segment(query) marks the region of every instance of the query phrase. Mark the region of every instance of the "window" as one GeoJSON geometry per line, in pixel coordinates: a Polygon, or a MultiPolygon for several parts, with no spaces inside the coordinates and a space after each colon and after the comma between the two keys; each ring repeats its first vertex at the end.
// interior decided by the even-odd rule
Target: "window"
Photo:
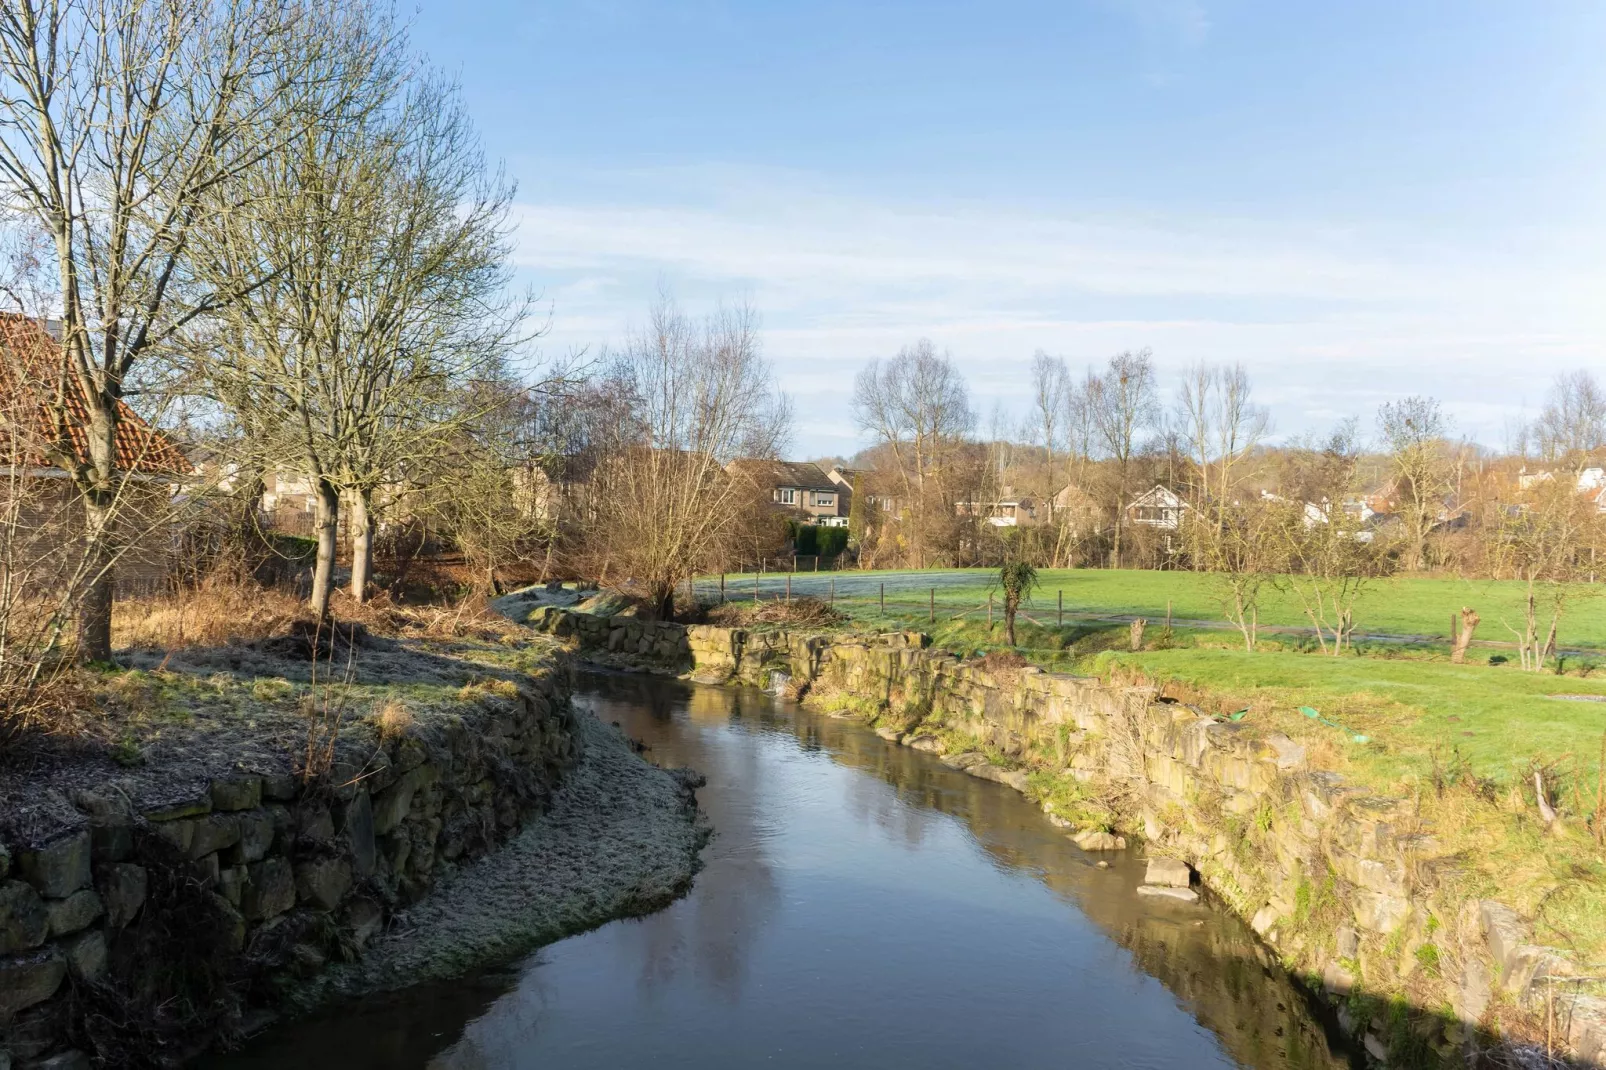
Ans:
{"type": "Polygon", "coordinates": [[[785,487],[787,488],[778,488],[776,492],[778,503],[790,505],[795,503],[795,488],[785,487]]]}
{"type": "Polygon", "coordinates": [[[814,504],[817,506],[835,506],[835,495],[832,493],[816,493],[814,504]]]}

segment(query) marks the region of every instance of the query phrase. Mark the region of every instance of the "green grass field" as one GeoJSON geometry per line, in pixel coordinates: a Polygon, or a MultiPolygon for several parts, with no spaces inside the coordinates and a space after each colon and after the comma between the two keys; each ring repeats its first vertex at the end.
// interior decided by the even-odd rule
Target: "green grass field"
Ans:
{"type": "MultiPolygon", "coordinates": [[[[1068,615],[1142,615],[1157,623],[1165,618],[1169,606],[1174,619],[1223,621],[1219,582],[1209,574],[1192,571],[1098,570],[1045,570],[1039,573],[1040,585],[1025,611],[1041,621],[1056,613],[1060,592],[1068,615]]],[[[1510,641],[1514,638],[1501,620],[1520,628],[1525,594],[1520,582],[1437,578],[1398,578],[1378,581],[1364,592],[1355,609],[1359,631],[1376,634],[1448,638],[1451,615],[1469,605],[1482,616],[1478,640],[1510,641]]],[[[933,587],[939,612],[981,607],[996,588],[995,570],[966,570],[800,573],[792,578],[794,593],[820,595],[834,579],[837,601],[862,607],[878,601],[880,584],[886,583],[888,603],[910,608],[926,601],[933,587]]],[[[1606,583],[1578,586],[1571,595],[1558,635],[1562,647],[1606,649],[1606,583]]],[[[1267,590],[1262,597],[1259,620],[1265,626],[1306,627],[1310,625],[1295,595],[1284,590],[1267,590]]],[[[762,581],[763,597],[772,597],[784,580],[772,574],[762,581]]],[[[751,577],[729,580],[733,595],[750,595],[751,577]]]]}

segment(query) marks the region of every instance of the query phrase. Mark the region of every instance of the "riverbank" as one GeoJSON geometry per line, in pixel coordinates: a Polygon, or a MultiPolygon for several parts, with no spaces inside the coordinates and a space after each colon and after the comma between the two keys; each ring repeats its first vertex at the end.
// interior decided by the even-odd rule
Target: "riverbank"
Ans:
{"type": "Polygon", "coordinates": [[[1535,932],[1535,907],[1507,898],[1515,868],[1545,863],[1547,832],[1520,805],[1447,783],[1439,794],[1393,796],[1359,787],[1321,766],[1321,753],[1255,723],[1238,723],[1163,695],[1158,687],[1050,673],[1016,662],[973,660],[935,649],[917,632],[877,636],[654,625],[543,610],[531,615],[532,626],[569,635],[589,659],[662,657],[661,669],[779,688],[873,724],[889,739],[965,759],[967,771],[1006,783],[1039,802],[1070,836],[1119,832],[1156,854],[1184,861],[1196,880],[1254,928],[1269,949],[1317,995],[1335,1005],[1346,1028],[1380,1063],[1407,1066],[1468,1062],[1493,1051],[1536,1065],[1564,1056],[1597,1063],[1606,1053],[1606,1001],[1594,994],[1590,932],[1568,949],[1549,945],[1535,932]],[[1482,834],[1496,819],[1524,826],[1531,850],[1502,857],[1482,834]]]}
{"type": "Polygon", "coordinates": [[[454,978],[486,964],[508,962],[539,947],[610,921],[657,911],[686,892],[698,867],[698,856],[711,831],[699,810],[693,791],[703,783],[700,774],[684,769],[664,770],[642,759],[619,729],[577,711],[575,725],[582,755],[553,797],[549,809],[498,850],[475,861],[439,883],[429,896],[396,915],[390,932],[375,941],[359,961],[335,965],[287,994],[292,1005],[303,1011],[339,999],[454,978]]]}
{"type": "Polygon", "coordinates": [[[104,722],[98,739],[56,743],[0,768],[0,1068],[175,1065],[263,1026],[286,1008],[298,1010],[364,991],[454,975],[608,920],[659,907],[688,886],[704,837],[688,774],[658,770],[636,754],[618,731],[572,709],[572,666],[561,644],[526,634],[440,638],[369,635],[358,628],[312,659],[303,635],[174,651],[132,650],[93,680],[104,722]]]}

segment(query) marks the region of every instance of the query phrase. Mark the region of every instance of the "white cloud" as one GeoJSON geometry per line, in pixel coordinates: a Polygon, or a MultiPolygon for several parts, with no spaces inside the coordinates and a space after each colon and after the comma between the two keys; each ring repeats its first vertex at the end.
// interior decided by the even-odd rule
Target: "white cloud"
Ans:
{"type": "Polygon", "coordinates": [[[1250,219],[1176,220],[1142,215],[1089,217],[972,202],[922,203],[833,195],[797,175],[631,175],[609,201],[550,199],[518,208],[518,260],[554,304],[549,352],[604,342],[641,316],[661,280],[691,305],[748,296],[765,315],[769,353],[799,403],[798,453],[851,450],[855,445],[845,415],[852,374],[866,361],[923,335],[951,348],[970,380],[980,409],[1024,396],[1023,376],[1036,347],[1086,362],[1123,348],[1151,345],[1164,368],[1199,359],[1244,361],[1287,432],[1370,411],[1386,398],[1418,391],[1442,397],[1467,431],[1496,441],[1506,412],[1540,395],[1555,372],[1601,362],[1606,336],[1594,296],[1603,281],[1587,236],[1524,235],[1496,240],[1250,219]]]}

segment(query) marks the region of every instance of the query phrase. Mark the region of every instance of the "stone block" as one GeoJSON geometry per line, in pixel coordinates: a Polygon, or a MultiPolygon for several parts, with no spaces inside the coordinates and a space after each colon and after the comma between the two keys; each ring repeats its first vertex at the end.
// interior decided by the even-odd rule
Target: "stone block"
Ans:
{"type": "Polygon", "coordinates": [[[395,829],[407,815],[414,797],[419,789],[435,782],[440,774],[433,764],[423,764],[407,771],[393,784],[372,801],[374,830],[376,834],[385,834],[395,829]]]}
{"type": "Polygon", "coordinates": [[[376,834],[372,804],[368,793],[364,791],[356,794],[344,810],[344,833],[351,856],[353,871],[358,879],[366,878],[375,872],[377,861],[376,834]]]}
{"type": "Polygon", "coordinates": [[[93,823],[90,828],[93,862],[110,862],[127,860],[133,853],[133,832],[131,824],[125,820],[110,822],[93,823]]]}
{"type": "Polygon", "coordinates": [[[107,914],[107,925],[115,929],[125,926],[137,915],[147,897],[148,875],[144,867],[130,863],[111,863],[98,868],[96,884],[107,914]]]}
{"type": "Polygon", "coordinates": [[[1360,934],[1355,928],[1348,926],[1340,926],[1335,933],[1335,942],[1336,952],[1339,958],[1353,959],[1357,958],[1359,951],[1360,934]]]}
{"type": "Polygon", "coordinates": [[[209,789],[197,794],[183,797],[145,807],[141,811],[146,820],[156,823],[166,822],[203,815],[210,812],[212,807],[209,789]]]}
{"type": "Polygon", "coordinates": [[[295,831],[298,841],[319,845],[329,845],[334,841],[335,831],[332,817],[327,806],[319,802],[306,802],[294,811],[295,831]]]}
{"type": "Polygon", "coordinates": [[[0,954],[8,954],[33,948],[42,944],[49,934],[49,917],[44,902],[32,886],[24,882],[7,880],[0,884],[0,954]]]}
{"type": "Polygon", "coordinates": [[[228,851],[228,859],[235,864],[256,862],[265,857],[272,845],[276,830],[275,816],[268,810],[259,809],[241,812],[237,815],[239,832],[238,840],[228,851]]]}
{"type": "Polygon", "coordinates": [[[1394,932],[1404,924],[1411,914],[1411,904],[1409,900],[1366,890],[1356,890],[1353,903],[1353,914],[1356,924],[1362,929],[1386,935],[1394,932]]]}
{"type": "Polygon", "coordinates": [[[195,819],[195,832],[190,838],[189,857],[194,858],[203,858],[240,842],[240,819],[238,814],[228,813],[214,813],[195,819]]]}
{"type": "Polygon", "coordinates": [[[1268,904],[1259,909],[1252,918],[1250,922],[1251,929],[1258,935],[1264,938],[1271,932],[1281,915],[1275,906],[1268,904]]]}
{"type": "Polygon", "coordinates": [[[1503,981],[1511,971],[1516,950],[1529,942],[1529,928],[1512,909],[1491,899],[1479,902],[1478,912],[1479,924],[1485,938],[1486,945],[1495,964],[1499,979],[1503,981]]]}
{"type": "Polygon", "coordinates": [[[175,818],[150,825],[150,832],[156,837],[168,843],[181,855],[188,856],[195,831],[195,820],[191,818],[175,818]]]}
{"type": "Polygon", "coordinates": [[[295,777],[289,774],[265,774],[260,777],[262,799],[283,802],[293,801],[296,796],[297,783],[295,777]]]}
{"type": "Polygon", "coordinates": [[[66,961],[54,947],[48,947],[29,954],[0,959],[0,1021],[5,1021],[20,1011],[50,998],[60,986],[67,973],[66,961]]]}
{"type": "Polygon", "coordinates": [[[76,932],[86,928],[103,913],[102,901],[95,891],[85,888],[64,899],[47,901],[46,906],[49,917],[51,936],[59,936],[76,932]]]}
{"type": "Polygon", "coordinates": [[[242,774],[218,779],[211,782],[209,791],[212,808],[217,811],[237,811],[253,809],[259,806],[262,800],[262,780],[259,776],[242,774]]]}
{"type": "Polygon", "coordinates": [[[214,887],[218,882],[221,870],[221,863],[217,852],[203,856],[192,862],[192,871],[203,886],[214,887]]]}
{"type": "Polygon", "coordinates": [[[1152,857],[1148,860],[1145,878],[1146,884],[1182,888],[1188,888],[1192,882],[1192,871],[1186,862],[1178,859],[1162,857],[1152,857]]]}
{"type": "Polygon", "coordinates": [[[314,909],[328,911],[337,907],[353,882],[350,862],[342,858],[302,860],[295,867],[295,886],[298,899],[314,909]]]}
{"type": "Polygon", "coordinates": [[[93,981],[99,979],[104,973],[107,965],[108,951],[104,932],[97,928],[79,933],[62,942],[62,950],[71,974],[81,980],[93,981]]]}
{"type": "Polygon", "coordinates": [[[245,946],[247,927],[245,918],[234,906],[221,896],[212,892],[207,899],[218,925],[217,930],[222,948],[227,954],[238,954],[245,946]]]}
{"type": "Polygon", "coordinates": [[[1189,903],[1198,902],[1199,894],[1191,889],[1145,884],[1138,887],[1137,892],[1140,896],[1173,900],[1189,903]]]}
{"type": "Polygon", "coordinates": [[[293,870],[288,860],[281,858],[269,858],[248,867],[248,880],[242,891],[242,912],[248,920],[262,921],[278,916],[294,906],[296,899],[296,890],[293,870]]]}
{"type": "Polygon", "coordinates": [[[1087,830],[1072,837],[1073,842],[1084,851],[1102,851],[1123,849],[1126,845],[1125,838],[1100,830],[1087,830]]]}
{"type": "Polygon", "coordinates": [[[83,829],[57,839],[45,845],[21,852],[19,869],[24,878],[45,897],[62,898],[89,884],[92,843],[89,830],[83,829]]]}
{"type": "Polygon", "coordinates": [[[241,864],[220,869],[217,882],[217,892],[233,906],[237,908],[241,905],[244,886],[248,880],[248,870],[245,865],[241,864]]]}

